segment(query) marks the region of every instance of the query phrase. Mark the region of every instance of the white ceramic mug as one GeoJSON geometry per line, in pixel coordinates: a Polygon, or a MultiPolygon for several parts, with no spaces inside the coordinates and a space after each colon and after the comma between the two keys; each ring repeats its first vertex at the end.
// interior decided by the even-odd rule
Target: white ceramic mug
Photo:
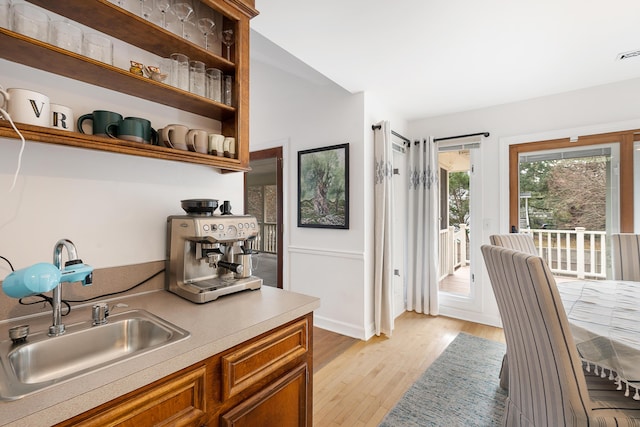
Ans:
{"type": "Polygon", "coordinates": [[[2,109],[6,111],[13,121],[28,124],[49,127],[51,123],[50,102],[47,96],[37,92],[25,89],[12,88],[5,90],[0,89],[0,93],[4,99],[2,102],[2,109]]]}
{"type": "Polygon", "coordinates": [[[198,129],[192,129],[187,132],[186,138],[186,142],[189,149],[193,151],[206,154],[208,149],[208,134],[206,130],[198,129]]]}
{"type": "Polygon", "coordinates": [[[209,134],[209,147],[208,145],[209,154],[221,156],[223,155],[223,143],[225,138],[224,135],[218,134],[209,134]]]}
{"type": "Polygon", "coordinates": [[[160,135],[160,139],[167,147],[179,149],[184,150],[188,150],[186,139],[187,133],[190,129],[186,126],[178,124],[171,124],[166,126],[161,130],[160,135]]]}
{"type": "Polygon", "coordinates": [[[235,138],[231,137],[225,137],[223,143],[223,153],[224,157],[233,158],[235,158],[235,138]]]}
{"type": "Polygon", "coordinates": [[[67,106],[56,104],[50,103],[51,117],[51,127],[56,129],[68,131],[74,131],[75,122],[74,117],[73,110],[67,106]]]}

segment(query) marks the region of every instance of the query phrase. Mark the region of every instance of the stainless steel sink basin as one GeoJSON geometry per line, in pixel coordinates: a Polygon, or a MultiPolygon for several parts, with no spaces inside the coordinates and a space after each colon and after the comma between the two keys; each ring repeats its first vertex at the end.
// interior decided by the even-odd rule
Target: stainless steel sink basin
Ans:
{"type": "Polygon", "coordinates": [[[48,337],[45,331],[30,335],[25,343],[16,345],[9,340],[0,343],[0,400],[14,400],[59,383],[96,370],[149,352],[189,337],[188,332],[144,310],[133,310],[111,315],[107,324],[92,327],[92,320],[67,326],[67,331],[64,335],[56,337],[48,337]]]}

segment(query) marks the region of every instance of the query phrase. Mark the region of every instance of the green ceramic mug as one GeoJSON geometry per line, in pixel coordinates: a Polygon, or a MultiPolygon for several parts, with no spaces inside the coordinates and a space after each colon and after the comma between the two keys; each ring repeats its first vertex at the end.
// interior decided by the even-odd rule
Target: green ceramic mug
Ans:
{"type": "Polygon", "coordinates": [[[158,134],[156,130],[152,128],[150,121],[146,119],[137,117],[126,117],[125,120],[134,120],[140,122],[143,127],[144,134],[143,138],[145,143],[149,143],[154,145],[158,145],[158,134]]]}
{"type": "Polygon", "coordinates": [[[145,129],[143,125],[139,120],[127,118],[108,124],[106,127],[107,136],[114,138],[126,140],[135,142],[146,143],[144,138],[145,134],[145,129]]]}
{"type": "Polygon", "coordinates": [[[83,123],[87,120],[92,120],[92,135],[108,137],[106,129],[109,124],[119,121],[123,119],[122,115],[114,112],[103,110],[96,110],[91,113],[85,114],[79,117],[77,121],[77,128],[80,133],[86,133],[83,127],[83,123]]]}

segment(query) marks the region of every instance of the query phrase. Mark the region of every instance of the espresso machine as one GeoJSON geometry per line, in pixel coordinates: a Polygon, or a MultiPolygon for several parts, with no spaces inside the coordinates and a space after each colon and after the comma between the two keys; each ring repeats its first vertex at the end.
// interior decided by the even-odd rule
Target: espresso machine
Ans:
{"type": "Polygon", "coordinates": [[[167,233],[166,278],[165,289],[195,303],[203,303],[215,300],[221,296],[245,290],[255,290],[261,288],[263,282],[261,278],[253,276],[251,267],[252,245],[259,232],[259,227],[255,216],[231,214],[228,202],[223,205],[222,213],[218,215],[213,214],[217,206],[217,199],[191,199],[182,201],[182,206],[188,215],[176,215],[167,217],[167,233]]]}

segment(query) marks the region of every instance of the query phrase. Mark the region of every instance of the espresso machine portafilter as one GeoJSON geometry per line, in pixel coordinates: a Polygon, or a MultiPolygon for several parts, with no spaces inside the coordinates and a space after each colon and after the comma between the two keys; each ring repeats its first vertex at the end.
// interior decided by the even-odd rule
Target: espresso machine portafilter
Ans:
{"type": "Polygon", "coordinates": [[[254,240],[258,234],[259,229],[256,217],[247,215],[176,215],[167,217],[166,287],[167,290],[195,303],[203,303],[214,300],[223,295],[250,289],[251,290],[259,289],[262,284],[262,279],[251,275],[251,251],[245,248],[245,242],[254,240]]]}

